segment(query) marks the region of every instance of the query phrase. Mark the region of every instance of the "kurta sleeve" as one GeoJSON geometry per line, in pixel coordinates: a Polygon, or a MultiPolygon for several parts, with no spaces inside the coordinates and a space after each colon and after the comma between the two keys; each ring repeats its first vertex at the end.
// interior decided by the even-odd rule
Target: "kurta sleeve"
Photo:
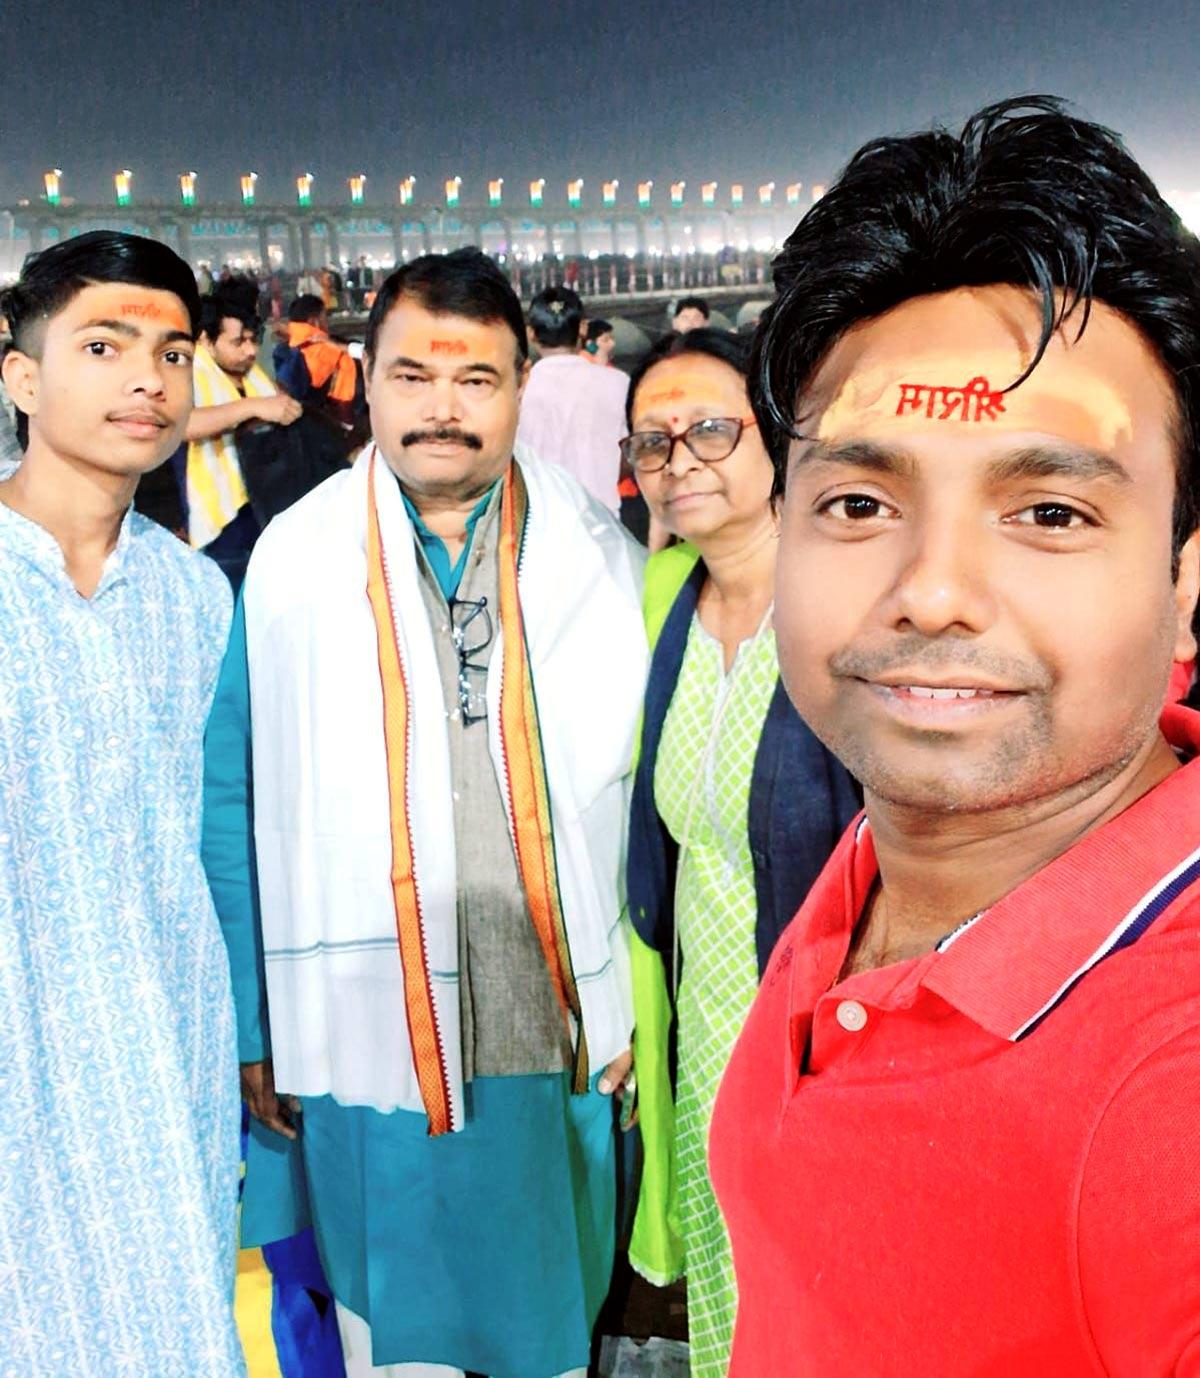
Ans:
{"type": "Polygon", "coordinates": [[[205,736],[204,799],[202,838],[202,858],[229,954],[237,1019],[239,1061],[256,1062],[270,1056],[264,968],[253,833],[250,698],[244,608],[239,595],[205,736]]]}

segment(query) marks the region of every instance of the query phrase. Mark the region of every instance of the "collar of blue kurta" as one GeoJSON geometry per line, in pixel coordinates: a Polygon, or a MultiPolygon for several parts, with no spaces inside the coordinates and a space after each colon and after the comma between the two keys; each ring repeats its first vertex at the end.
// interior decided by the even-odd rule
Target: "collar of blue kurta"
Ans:
{"type": "Polygon", "coordinates": [[[448,601],[454,598],[460,585],[473,540],[476,525],[487,509],[502,480],[498,478],[476,505],[466,520],[464,545],[457,559],[452,565],[447,547],[444,541],[427,527],[411,500],[401,486],[401,495],[421,548],[443,595],[448,601]]]}
{"type": "MultiPolygon", "coordinates": [[[[0,529],[3,533],[3,544],[8,550],[39,570],[55,583],[62,584],[78,597],[78,593],[67,571],[63,551],[56,538],[42,526],[0,502],[0,529]]],[[[120,526],[116,545],[106,560],[98,586],[92,596],[93,600],[102,595],[124,577],[124,568],[134,534],[134,513],[132,505],[125,513],[120,526]]],[[[15,463],[2,463],[0,467],[0,481],[10,478],[19,466],[15,463]]]]}

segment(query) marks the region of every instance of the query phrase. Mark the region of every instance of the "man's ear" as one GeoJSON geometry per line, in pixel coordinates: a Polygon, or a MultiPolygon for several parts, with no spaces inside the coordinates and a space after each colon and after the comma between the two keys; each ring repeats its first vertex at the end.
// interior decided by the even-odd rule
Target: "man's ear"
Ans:
{"type": "Polygon", "coordinates": [[[525,358],[518,369],[517,376],[517,390],[518,402],[521,398],[530,374],[532,365],[529,359],[525,358]]]}
{"type": "Polygon", "coordinates": [[[1178,559],[1178,571],[1175,582],[1176,636],[1174,661],[1186,663],[1197,656],[1197,643],[1193,625],[1200,596],[1200,529],[1188,539],[1181,550],[1178,559]]]}
{"type": "Polygon", "coordinates": [[[40,375],[40,361],[13,347],[5,356],[0,371],[6,388],[15,406],[27,416],[37,415],[40,375]]]}

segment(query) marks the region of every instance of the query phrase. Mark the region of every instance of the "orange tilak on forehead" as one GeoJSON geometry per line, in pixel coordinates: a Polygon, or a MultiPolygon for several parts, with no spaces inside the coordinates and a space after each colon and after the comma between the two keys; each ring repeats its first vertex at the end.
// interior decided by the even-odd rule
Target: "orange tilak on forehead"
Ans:
{"type": "Polygon", "coordinates": [[[961,357],[927,356],[855,374],[846,379],[820,417],[817,436],[825,442],[886,433],[900,436],[925,429],[941,430],[961,428],[1052,434],[1107,452],[1130,439],[1134,422],[1128,405],[1114,385],[1095,374],[1068,373],[1056,356],[1047,355],[1026,381],[1006,391],[1021,371],[1019,358],[990,350],[961,357]]]}
{"type": "Polygon", "coordinates": [[[702,410],[710,414],[743,415],[747,405],[738,385],[741,380],[734,370],[718,361],[713,361],[713,367],[693,366],[690,359],[686,363],[682,360],[668,360],[656,365],[638,390],[634,402],[634,415],[640,419],[648,416],[668,420],[676,429],[686,412],[702,410]],[[730,384],[729,388],[721,387],[727,376],[730,384]]]}
{"type": "Polygon", "coordinates": [[[132,295],[130,288],[114,285],[93,289],[87,298],[87,313],[95,318],[108,318],[136,325],[140,323],[150,324],[191,334],[191,323],[180,301],[169,292],[149,292],[145,295],[132,295]]]}
{"type": "Polygon", "coordinates": [[[484,363],[497,367],[512,362],[510,337],[488,325],[453,319],[440,320],[426,315],[424,320],[397,322],[400,327],[394,334],[389,332],[384,348],[386,354],[407,357],[414,360],[428,360],[431,364],[444,362],[456,365],[484,363]]]}

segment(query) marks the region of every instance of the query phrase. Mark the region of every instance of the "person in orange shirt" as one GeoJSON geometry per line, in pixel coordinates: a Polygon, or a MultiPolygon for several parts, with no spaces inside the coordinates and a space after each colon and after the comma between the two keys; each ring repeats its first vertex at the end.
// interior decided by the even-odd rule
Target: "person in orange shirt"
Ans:
{"type": "Polygon", "coordinates": [[[286,343],[282,342],[275,351],[275,369],[277,381],[289,394],[302,403],[316,405],[347,425],[354,425],[362,409],[360,405],[362,390],[359,365],[344,345],[330,338],[328,332],[328,314],[321,298],[306,294],[296,298],[289,307],[286,343]]]}

